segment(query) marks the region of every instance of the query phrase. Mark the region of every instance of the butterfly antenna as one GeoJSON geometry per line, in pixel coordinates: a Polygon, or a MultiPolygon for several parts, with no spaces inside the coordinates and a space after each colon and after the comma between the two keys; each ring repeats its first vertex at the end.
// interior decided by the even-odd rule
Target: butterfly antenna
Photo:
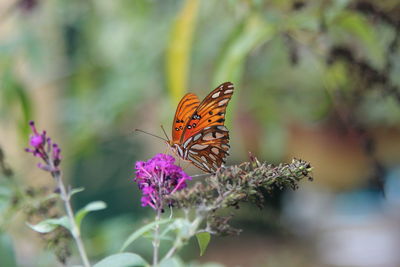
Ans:
{"type": "Polygon", "coordinates": [[[160,125],[160,126],[166,137],[169,143],[170,141],[170,140],[167,134],[166,133],[165,129],[164,129],[163,125],[160,125]]]}
{"type": "Polygon", "coordinates": [[[133,131],[140,132],[141,132],[151,136],[155,137],[164,141],[170,141],[168,140],[167,140],[161,137],[151,133],[138,129],[136,129],[133,131]]]}

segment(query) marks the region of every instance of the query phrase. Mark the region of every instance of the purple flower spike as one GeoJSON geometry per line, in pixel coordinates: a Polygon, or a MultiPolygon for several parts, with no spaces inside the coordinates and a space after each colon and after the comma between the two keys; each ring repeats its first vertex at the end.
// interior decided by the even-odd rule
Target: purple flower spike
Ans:
{"type": "Polygon", "coordinates": [[[136,178],[133,179],[138,185],[143,195],[141,199],[142,206],[149,206],[156,210],[162,210],[164,204],[164,196],[171,194],[186,187],[187,186],[186,181],[192,179],[182,169],[181,167],[174,164],[175,160],[173,156],[162,154],[158,154],[146,162],[142,161],[138,161],[135,166],[136,172],[136,178]]]}
{"type": "Polygon", "coordinates": [[[44,131],[40,134],[37,130],[34,122],[30,120],[29,124],[32,130],[32,133],[29,139],[30,148],[25,148],[25,152],[32,153],[36,157],[41,158],[45,163],[39,163],[38,166],[41,169],[51,172],[55,172],[59,171],[58,167],[61,161],[61,150],[56,143],[52,143],[51,138],[46,136],[46,131],[44,131]]]}

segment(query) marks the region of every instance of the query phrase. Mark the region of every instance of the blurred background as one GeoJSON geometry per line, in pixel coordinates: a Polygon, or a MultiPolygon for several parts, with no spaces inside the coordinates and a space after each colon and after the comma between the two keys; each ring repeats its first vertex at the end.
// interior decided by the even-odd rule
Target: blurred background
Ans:
{"type": "MultiPolygon", "coordinates": [[[[134,133],[132,129],[139,128],[162,136],[161,123],[169,133],[177,103],[186,92],[196,93],[201,99],[222,82],[230,81],[235,84],[235,93],[228,107],[227,122],[231,138],[231,154],[228,165],[246,161],[250,150],[260,159],[273,163],[288,162],[294,157],[309,161],[314,168],[315,182],[304,181],[298,191],[277,191],[266,198],[265,209],[245,205],[236,211],[233,225],[244,230],[239,236],[213,237],[206,255],[199,258],[197,244],[193,241],[180,255],[187,262],[216,262],[229,266],[400,266],[400,56],[400,2],[396,0],[374,1],[324,0],[305,1],[219,0],[129,0],[121,1],[99,0],[1,0],[0,5],[0,147],[3,152],[0,157],[0,266],[61,266],[56,257],[70,264],[79,263],[73,243],[69,247],[75,256],[69,257],[63,241],[34,233],[24,223],[42,220],[34,211],[44,207],[34,201],[54,190],[54,183],[48,174],[35,168],[36,160],[22,150],[28,145],[29,128],[27,123],[32,119],[62,146],[64,178],[74,187],[84,187],[85,191],[76,195],[73,205],[77,209],[94,200],[104,200],[108,205],[108,209],[89,215],[84,224],[83,238],[91,259],[95,261],[118,250],[127,235],[153,217],[153,210],[140,207],[140,193],[132,180],[134,162],[168,151],[166,145],[150,136],[134,133]]],[[[151,242],[143,241],[129,249],[150,258],[151,242]]],[[[40,214],[44,216],[58,214],[57,207],[47,203],[40,214]]],[[[189,174],[199,174],[199,170],[188,168],[189,174]]]]}

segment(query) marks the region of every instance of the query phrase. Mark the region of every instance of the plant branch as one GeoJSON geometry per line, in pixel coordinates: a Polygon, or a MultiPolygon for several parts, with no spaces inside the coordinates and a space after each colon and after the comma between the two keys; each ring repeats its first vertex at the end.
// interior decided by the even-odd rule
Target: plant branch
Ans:
{"type": "Polygon", "coordinates": [[[245,202],[251,202],[262,208],[264,202],[264,197],[265,193],[271,193],[275,189],[281,189],[288,188],[297,189],[300,180],[305,179],[312,180],[312,168],[308,162],[294,158],[291,163],[283,163],[276,165],[258,161],[254,156],[250,155],[250,161],[237,165],[221,168],[217,172],[206,178],[204,182],[197,182],[191,187],[177,192],[168,196],[168,200],[175,208],[191,209],[196,210],[197,215],[207,218],[208,232],[219,234],[230,234],[239,233],[240,231],[229,226],[228,221],[232,216],[221,216],[217,214],[219,210],[232,207],[239,208],[239,204],[245,202]]]}
{"type": "MultiPolygon", "coordinates": [[[[62,180],[61,174],[62,173],[58,170],[50,172],[56,181],[58,187],[60,191],[60,195],[63,202],[66,210],[67,216],[69,220],[71,228],[71,233],[77,245],[80,256],[85,267],[89,267],[91,266],[86,253],[83,243],[80,236],[80,231],[75,221],[75,217],[70,202],[70,196],[68,192],[66,190],[62,180]]],[[[50,160],[48,164],[52,164],[50,160]]]]}

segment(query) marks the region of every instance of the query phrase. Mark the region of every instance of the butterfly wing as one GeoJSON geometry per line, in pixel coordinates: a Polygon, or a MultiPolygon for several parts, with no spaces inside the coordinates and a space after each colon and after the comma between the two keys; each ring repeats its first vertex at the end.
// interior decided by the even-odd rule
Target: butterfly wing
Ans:
{"type": "Polygon", "coordinates": [[[179,103],[175,114],[173,123],[172,128],[172,139],[173,143],[179,143],[184,132],[186,126],[191,117],[191,116],[198,107],[200,102],[198,98],[195,94],[191,93],[188,93],[183,97],[179,103]]]}
{"type": "Polygon", "coordinates": [[[201,132],[204,128],[213,126],[224,125],[226,108],[232,96],[234,89],[234,85],[230,82],[225,82],[219,86],[206,96],[202,102],[198,106],[191,115],[191,117],[185,125],[183,134],[181,136],[181,143],[185,142],[189,138],[197,133],[201,132]]]}
{"type": "Polygon", "coordinates": [[[197,167],[208,173],[214,172],[225,162],[225,158],[229,155],[229,133],[227,128],[221,124],[217,126],[213,126],[207,127],[187,140],[182,145],[185,154],[185,158],[189,160],[197,167]]]}
{"type": "Polygon", "coordinates": [[[197,167],[206,172],[213,172],[223,164],[227,155],[229,155],[229,134],[228,130],[224,125],[226,108],[233,94],[234,88],[233,83],[227,82],[222,84],[212,91],[198,106],[191,115],[191,117],[184,126],[184,130],[179,144],[184,158],[189,160],[197,167]]]}

